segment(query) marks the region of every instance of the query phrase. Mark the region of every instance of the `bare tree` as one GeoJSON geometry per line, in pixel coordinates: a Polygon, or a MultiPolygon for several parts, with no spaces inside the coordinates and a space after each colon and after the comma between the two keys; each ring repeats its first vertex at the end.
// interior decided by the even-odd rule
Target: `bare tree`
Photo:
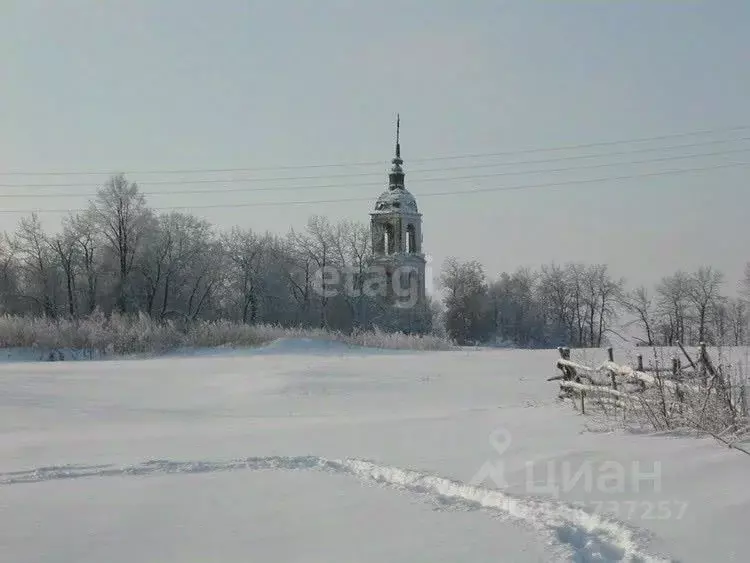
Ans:
{"type": "Polygon", "coordinates": [[[660,319],[660,328],[665,344],[670,346],[679,341],[686,342],[686,328],[691,315],[690,284],[690,277],[681,270],[670,276],[663,278],[656,287],[658,311],[660,319]]]}
{"type": "Polygon", "coordinates": [[[571,299],[571,308],[573,325],[571,333],[573,346],[586,346],[585,321],[586,317],[585,304],[586,306],[584,285],[585,283],[586,267],[581,264],[568,264],[565,269],[568,286],[571,299]]]}
{"type": "Polygon", "coordinates": [[[446,329],[451,338],[460,343],[466,344],[486,340],[487,307],[488,303],[487,294],[487,286],[483,269],[480,263],[476,261],[461,263],[454,258],[449,258],[444,263],[440,279],[441,286],[447,291],[445,298],[445,321],[446,329]]]}
{"type": "Polygon", "coordinates": [[[19,291],[19,275],[17,259],[14,247],[9,239],[7,234],[3,233],[0,237],[0,312],[4,313],[15,312],[19,309],[19,303],[17,303],[17,299],[19,291]]]}
{"type": "Polygon", "coordinates": [[[537,285],[540,275],[526,268],[522,268],[511,274],[503,273],[499,279],[489,285],[488,292],[489,317],[494,332],[506,342],[512,342],[523,347],[537,346],[546,343],[542,306],[537,298],[537,285]]]}
{"type": "Polygon", "coordinates": [[[720,304],[724,299],[720,294],[721,285],[723,284],[723,274],[709,267],[703,267],[690,276],[688,286],[688,296],[695,310],[698,324],[698,341],[703,342],[707,340],[707,329],[710,311],[720,304]]]}
{"type": "Polygon", "coordinates": [[[746,345],[746,336],[749,319],[748,316],[747,304],[744,299],[736,298],[728,301],[727,307],[728,315],[728,320],[730,324],[733,343],[735,346],[746,345]]]}
{"type": "Polygon", "coordinates": [[[657,313],[655,300],[651,295],[645,286],[640,286],[634,290],[629,292],[623,296],[622,303],[625,310],[636,316],[636,319],[628,324],[640,324],[646,337],[645,339],[639,338],[642,343],[650,347],[654,345],[655,341],[654,337],[655,319],[657,313]]]}
{"type": "Polygon", "coordinates": [[[744,276],[740,285],[740,294],[745,300],[750,301],[750,262],[745,264],[744,276]]]}
{"type": "Polygon", "coordinates": [[[77,288],[83,287],[83,296],[82,305],[85,306],[84,312],[90,314],[96,309],[99,283],[99,278],[101,273],[98,261],[99,245],[97,241],[97,228],[90,213],[86,212],[67,218],[64,227],[70,240],[74,240],[77,246],[77,250],[74,254],[77,258],[79,263],[76,269],[81,279],[81,283],[76,283],[77,288]]]}
{"type": "Polygon", "coordinates": [[[571,339],[574,333],[574,326],[573,297],[570,290],[570,281],[566,269],[553,264],[541,267],[541,273],[537,290],[540,302],[550,324],[550,331],[560,343],[568,345],[572,344],[571,339]]]}
{"type": "Polygon", "coordinates": [[[129,183],[122,174],[111,178],[104,187],[100,189],[90,207],[90,213],[101,233],[108,248],[117,263],[117,307],[122,312],[127,312],[131,297],[131,276],[136,258],[143,247],[144,239],[148,230],[154,228],[154,220],[151,211],[147,208],[145,200],[135,183],[129,183]]]}
{"type": "Polygon", "coordinates": [[[47,237],[36,214],[32,214],[30,218],[25,218],[21,220],[14,239],[13,244],[18,254],[20,267],[23,277],[25,291],[22,295],[37,304],[45,316],[55,317],[57,313],[55,294],[55,269],[52,258],[53,254],[47,237]]]}
{"type": "Polygon", "coordinates": [[[624,280],[613,280],[610,276],[606,265],[593,265],[579,269],[584,292],[582,301],[586,315],[587,334],[585,342],[591,347],[600,347],[611,320],[615,319],[617,315],[617,304],[621,303],[624,280]]]}
{"type": "Polygon", "coordinates": [[[288,235],[285,242],[284,257],[284,269],[286,281],[295,304],[295,323],[305,323],[309,319],[311,311],[314,278],[316,267],[312,258],[301,246],[298,239],[299,235],[292,230],[288,235]]]}
{"type": "Polygon", "coordinates": [[[239,297],[242,314],[241,319],[243,323],[253,323],[257,322],[259,299],[259,291],[262,280],[262,261],[266,240],[251,231],[235,228],[221,238],[226,253],[229,266],[228,280],[234,290],[239,297]]]}
{"type": "Polygon", "coordinates": [[[80,246],[77,232],[70,217],[64,221],[63,232],[55,236],[47,241],[57,258],[62,269],[65,284],[68,314],[72,318],[76,317],[77,313],[76,286],[76,277],[77,269],[81,247],[80,246]]]}
{"type": "Polygon", "coordinates": [[[208,246],[211,236],[211,228],[208,222],[186,214],[175,212],[159,216],[157,228],[147,232],[146,248],[138,265],[138,269],[143,277],[146,298],[145,309],[147,313],[164,317],[168,312],[176,293],[175,285],[184,282],[195,259],[202,253],[208,252],[208,246]],[[156,299],[159,294],[161,303],[157,311],[156,299]]]}
{"type": "Polygon", "coordinates": [[[334,226],[331,240],[333,248],[334,262],[341,267],[344,279],[342,283],[347,287],[342,287],[341,296],[348,309],[354,327],[361,327],[366,324],[367,302],[363,289],[366,281],[367,269],[371,253],[371,238],[368,226],[361,223],[347,221],[343,221],[334,226]]]}
{"type": "Polygon", "coordinates": [[[183,305],[187,318],[195,321],[205,310],[209,308],[217,289],[225,278],[225,256],[220,241],[206,240],[205,251],[196,254],[190,262],[184,280],[183,305]]]}
{"type": "Polygon", "coordinates": [[[326,218],[319,216],[314,216],[309,219],[305,233],[297,233],[292,230],[291,235],[292,244],[297,252],[311,261],[316,269],[313,274],[315,283],[319,284],[318,291],[320,306],[320,312],[319,327],[328,327],[328,312],[329,290],[327,276],[330,267],[344,267],[336,259],[335,246],[335,233],[334,229],[326,218]]]}

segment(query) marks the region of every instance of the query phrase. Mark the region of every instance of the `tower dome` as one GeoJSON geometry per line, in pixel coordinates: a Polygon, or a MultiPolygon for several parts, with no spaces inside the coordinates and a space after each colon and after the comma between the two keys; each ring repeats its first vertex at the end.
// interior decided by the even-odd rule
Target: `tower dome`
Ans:
{"type": "Polygon", "coordinates": [[[413,195],[403,187],[386,190],[379,196],[375,204],[375,212],[381,212],[385,213],[396,212],[400,212],[417,214],[418,210],[416,201],[413,195]]]}

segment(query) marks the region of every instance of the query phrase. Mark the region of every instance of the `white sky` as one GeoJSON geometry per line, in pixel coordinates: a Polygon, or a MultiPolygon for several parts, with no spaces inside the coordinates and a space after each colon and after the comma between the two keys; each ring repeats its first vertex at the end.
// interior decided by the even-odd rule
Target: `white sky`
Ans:
{"type": "MultiPolygon", "coordinates": [[[[606,262],[633,283],[650,282],[676,269],[711,264],[726,271],[733,286],[750,254],[748,244],[749,166],[576,185],[570,181],[750,162],[750,129],[727,131],[731,127],[750,126],[750,4],[744,1],[478,2],[240,1],[205,2],[132,0],[128,2],[5,0],[0,7],[0,172],[123,171],[142,185],[152,206],[185,206],[222,228],[237,225],[282,233],[303,226],[311,213],[366,221],[374,200],[385,187],[397,111],[402,115],[402,149],[409,186],[424,215],[424,246],[437,265],[448,255],[482,260],[489,274],[554,261],[606,262]],[[492,153],[658,136],[673,133],[721,129],[713,134],[611,146],[455,160],[416,161],[437,156],[492,153]],[[273,169],[219,174],[141,174],[145,170],[277,167],[273,169]],[[148,186],[146,182],[277,177],[277,181],[148,186]],[[282,166],[371,161],[369,166],[284,170],[282,166]],[[558,187],[460,194],[464,190],[561,183],[558,187]],[[568,158],[599,152],[635,151],[642,152],[596,159],[568,158]],[[356,201],[262,206],[241,205],[339,199],[356,201]],[[531,160],[549,162],[510,166],[506,163],[531,160]],[[658,159],[707,153],[711,155],[671,160],[658,159]],[[163,193],[198,189],[206,193],[163,193]],[[449,190],[456,195],[427,196],[449,190]],[[616,162],[618,166],[581,167],[616,162]]],[[[73,210],[81,208],[105,176],[20,176],[0,175],[0,230],[14,230],[22,210],[73,210]],[[32,188],[30,184],[73,184],[32,188]]],[[[44,223],[54,229],[63,213],[42,213],[44,223]]]]}

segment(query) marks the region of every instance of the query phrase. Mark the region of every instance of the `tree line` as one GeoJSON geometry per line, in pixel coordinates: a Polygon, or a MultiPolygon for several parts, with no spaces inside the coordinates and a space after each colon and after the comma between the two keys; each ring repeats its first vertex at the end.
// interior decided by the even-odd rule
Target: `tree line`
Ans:
{"type": "MultiPolygon", "coordinates": [[[[237,227],[219,233],[207,221],[186,213],[174,212],[159,214],[150,209],[137,185],[118,174],[101,187],[85,211],[64,217],[59,233],[47,234],[35,214],[21,220],[16,232],[0,238],[0,312],[7,314],[31,314],[54,318],[82,318],[95,312],[142,313],[161,320],[204,320],[227,319],[249,324],[264,323],[284,326],[321,327],[348,332],[377,326],[387,330],[395,321],[384,301],[351,291],[331,292],[320,291],[320,273],[332,268],[364,273],[372,250],[368,225],[346,220],[333,225],[325,217],[313,216],[302,231],[290,230],[285,236],[237,227]]],[[[362,282],[362,274],[354,282],[362,282]]]]}
{"type": "Polygon", "coordinates": [[[742,282],[740,296],[734,297],[725,296],[725,280],[722,273],[710,267],[703,267],[694,272],[679,271],[662,279],[652,288],[642,286],[629,290],[624,279],[614,277],[606,265],[569,264],[563,265],[546,265],[537,270],[521,269],[513,273],[503,273],[494,280],[488,279],[481,264],[475,261],[461,262],[452,258],[444,264],[440,280],[445,292],[444,321],[448,334],[458,342],[507,344],[524,347],[546,347],[563,345],[575,347],[599,347],[625,331],[641,345],[651,346],[694,345],[702,341],[717,345],[743,345],[748,343],[748,299],[750,295],[750,264],[742,282]]]}
{"type": "MultiPolygon", "coordinates": [[[[360,291],[365,282],[372,248],[368,224],[350,221],[331,223],[324,217],[312,216],[303,230],[291,230],[285,234],[261,233],[238,227],[218,232],[209,222],[184,212],[154,213],[137,186],[119,174],[109,179],[83,211],[66,216],[56,234],[46,233],[35,213],[21,220],[15,232],[0,237],[0,313],[76,319],[96,313],[142,313],[158,320],[233,320],[241,323],[324,328],[346,332],[377,327],[386,330],[404,330],[403,311],[396,315],[384,300],[360,291]],[[354,274],[341,285],[349,284],[349,290],[321,292],[321,273],[331,268],[354,274]]],[[[419,331],[444,332],[458,343],[488,343],[530,347],[568,346],[597,348],[625,329],[644,345],[696,344],[702,340],[714,344],[747,344],[748,329],[747,300],[750,296],[750,266],[738,297],[728,297],[723,274],[709,267],[664,277],[655,287],[626,288],[625,280],[614,277],[606,265],[572,264],[543,266],[537,270],[521,269],[489,280],[480,262],[449,259],[444,263],[440,276],[441,302],[429,302],[416,313],[419,331]]]]}

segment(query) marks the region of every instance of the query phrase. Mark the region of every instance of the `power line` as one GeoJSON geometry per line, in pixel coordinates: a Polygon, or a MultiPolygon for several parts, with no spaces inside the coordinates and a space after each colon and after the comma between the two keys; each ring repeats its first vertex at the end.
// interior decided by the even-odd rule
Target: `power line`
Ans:
{"type": "MultiPolygon", "coordinates": [[[[533,174],[571,172],[615,166],[628,166],[714,156],[725,156],[734,154],[750,152],[750,147],[746,148],[708,153],[663,157],[633,161],[606,163],[551,169],[546,169],[523,171],[514,171],[472,175],[433,178],[413,179],[410,183],[442,182],[459,180],[480,179],[492,177],[513,176],[533,174]]],[[[380,186],[383,182],[369,182],[356,184],[327,184],[299,186],[253,187],[221,189],[199,189],[175,190],[164,192],[140,192],[144,195],[151,196],[185,195],[230,193],[248,193],[266,191],[289,191],[319,189],[363,187],[380,186]]],[[[94,197],[96,193],[87,192],[83,193],[69,193],[56,194],[0,194],[0,198],[94,197]]]]}
{"type": "MultiPolygon", "coordinates": [[[[441,172],[457,170],[500,167],[530,164],[539,164],[653,152],[706,146],[739,141],[748,141],[750,136],[738,139],[713,141],[603,153],[592,155],[576,155],[547,159],[471,165],[416,170],[408,173],[441,172]]],[[[612,166],[636,164],[741,153],[750,150],[750,147],[738,149],[658,158],[629,162],[602,163],[559,169],[547,169],[455,177],[441,178],[411,179],[410,182],[423,182],[447,179],[466,179],[496,176],[565,171],[612,166]]],[[[136,182],[140,186],[200,184],[230,184],[244,182],[267,182],[372,176],[381,176],[385,174],[381,172],[288,177],[256,178],[205,179],[177,181],[158,181],[136,182]]],[[[290,190],[320,188],[370,186],[381,185],[382,181],[354,184],[330,184],[307,186],[202,190],[175,190],[164,192],[142,192],[147,195],[160,195],[202,193],[290,190]]],[[[76,183],[34,184],[13,183],[0,185],[0,187],[23,187],[29,189],[67,187],[101,187],[94,184],[83,185],[76,183]]],[[[96,195],[95,193],[64,193],[51,195],[41,194],[0,194],[0,197],[54,197],[96,195]]]]}
{"type": "MultiPolygon", "coordinates": [[[[632,179],[698,172],[735,167],[745,167],[750,166],[750,161],[721,164],[710,166],[671,170],[646,173],[578,180],[509,186],[500,186],[457,191],[431,192],[419,194],[420,199],[425,197],[462,196],[480,193],[515,191],[530,189],[551,188],[621,181],[632,179]]],[[[219,204],[151,207],[157,211],[205,209],[260,207],[327,204],[372,201],[372,197],[359,197],[357,198],[341,198],[322,200],[309,200],[235,203],[229,204],[219,204]]],[[[84,209],[0,209],[0,213],[71,213],[85,211],[84,209]]]]}
{"type": "MultiPolygon", "coordinates": [[[[96,176],[109,175],[119,172],[130,174],[160,174],[164,175],[173,174],[217,173],[305,169],[381,165],[383,161],[369,161],[298,165],[286,165],[259,167],[227,168],[214,168],[134,170],[66,171],[0,171],[0,176],[96,176]]],[[[734,127],[698,130],[644,137],[586,143],[581,143],[507,151],[411,158],[409,162],[423,162],[504,156],[561,151],[654,141],[695,136],[742,131],[750,130],[750,125],[743,125],[734,127]]]]}

